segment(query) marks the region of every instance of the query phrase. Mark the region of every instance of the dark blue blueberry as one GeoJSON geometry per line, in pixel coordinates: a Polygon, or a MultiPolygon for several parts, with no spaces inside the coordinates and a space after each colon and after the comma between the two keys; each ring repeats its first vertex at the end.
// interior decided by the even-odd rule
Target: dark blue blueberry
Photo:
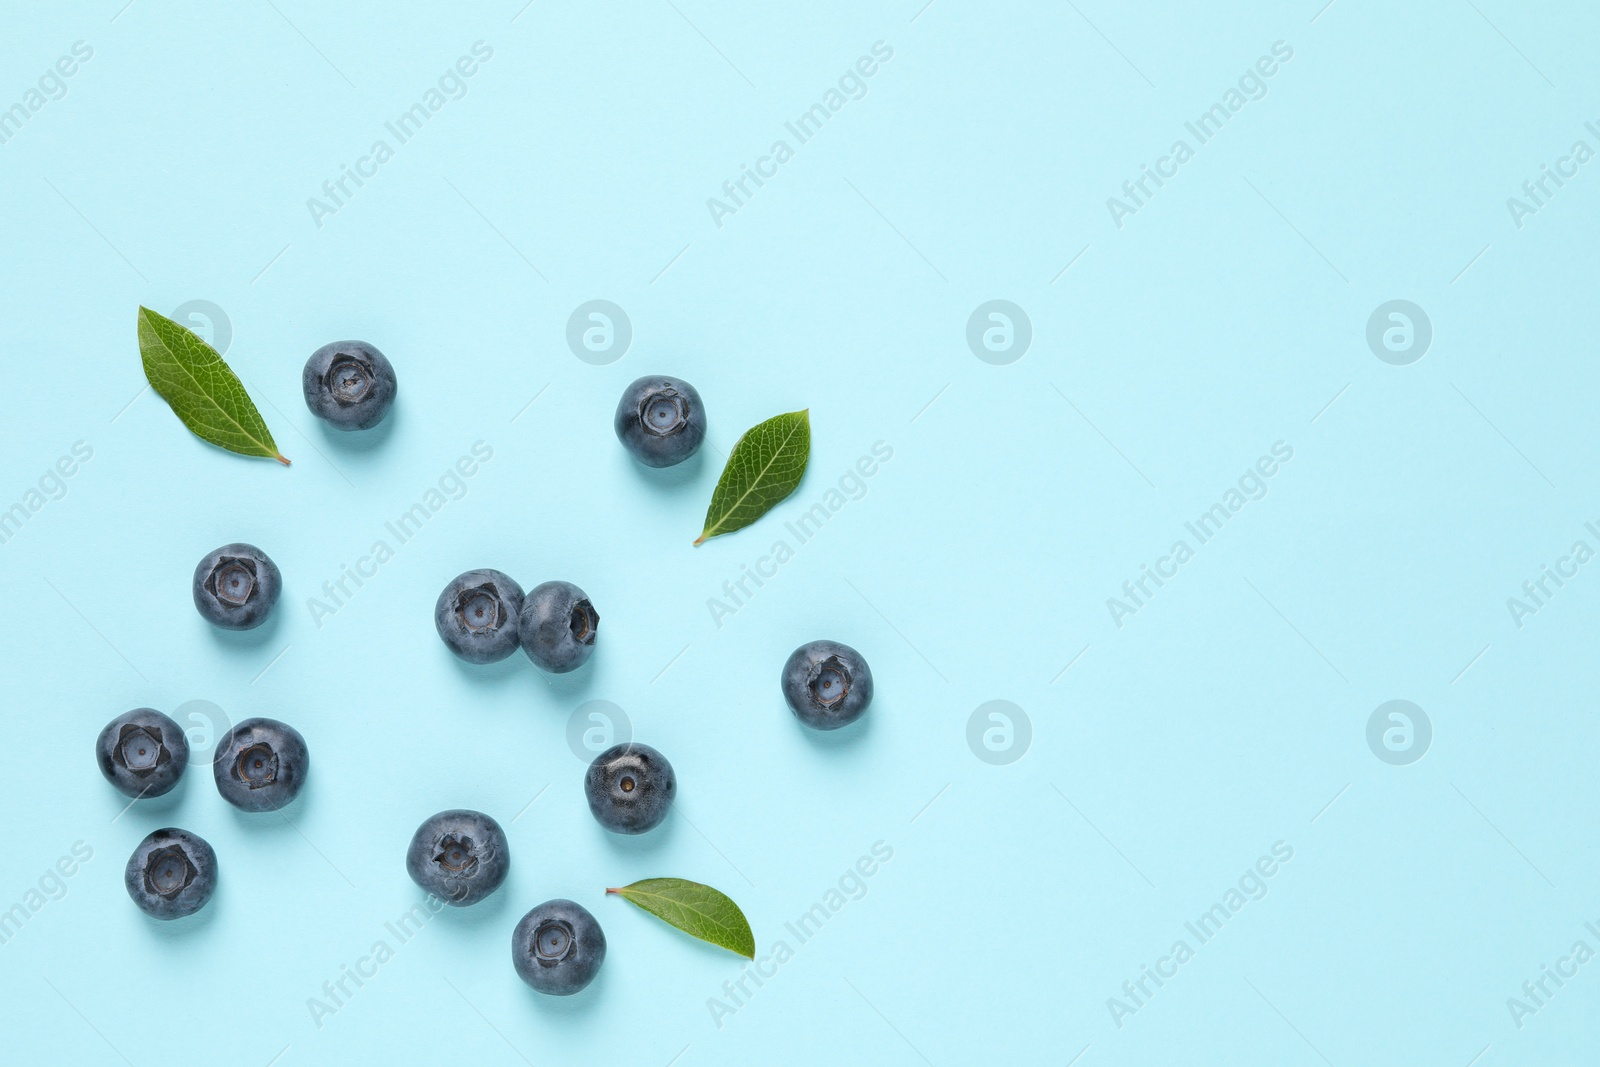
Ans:
{"type": "Polygon", "coordinates": [[[605,959],[606,940],[601,928],[590,912],[577,903],[564,899],[554,899],[539,905],[528,912],[516,926],[512,939],[513,965],[524,982],[541,993],[564,996],[579,992],[594,979],[605,959]]]}
{"type": "Polygon", "coordinates": [[[847,645],[819,639],[797,648],[784,665],[781,680],[783,693],[794,715],[806,726],[821,730],[837,729],[857,720],[868,707],[873,695],[873,679],[867,663],[857,651],[847,645]]]}
{"type": "Polygon", "coordinates": [[[651,467],[668,467],[686,460],[700,448],[706,433],[705,410],[698,392],[688,382],[664,376],[650,376],[637,379],[625,391],[615,412],[614,425],[618,438],[636,459],[651,467]]]}
{"type": "Polygon", "coordinates": [[[540,668],[551,673],[567,673],[583,665],[593,653],[599,617],[583,590],[568,582],[554,581],[541,584],[527,593],[523,600],[518,626],[519,639],[525,653],[540,668]]]}
{"type": "Polygon", "coordinates": [[[158,797],[172,790],[181,778],[189,757],[189,747],[182,729],[169,717],[153,709],[141,708],[125,713],[112,720],[99,734],[96,746],[97,761],[104,776],[117,790],[130,797],[158,797]]]}
{"type": "Polygon", "coordinates": [[[148,835],[133,852],[125,868],[125,886],[134,903],[148,915],[161,920],[182,918],[198,911],[210,900],[216,888],[218,873],[217,857],[211,846],[200,837],[182,829],[164,827],[148,835]]]}
{"type": "Polygon", "coordinates": [[[459,657],[476,665],[494,662],[509,656],[518,646],[519,617],[524,599],[523,591],[518,583],[498,570],[481,569],[465,572],[450,582],[440,594],[435,607],[435,624],[441,639],[459,657]]]}
{"type": "Polygon", "coordinates": [[[609,831],[625,834],[641,834],[654,828],[665,819],[676,794],[675,774],[669,761],[658,751],[647,745],[630,742],[611,747],[595,758],[590,765],[585,777],[585,792],[591,811],[598,822],[609,831]]]}
{"type": "Polygon", "coordinates": [[[397,391],[395,372],[389,361],[376,347],[361,341],[342,341],[325,345],[312,354],[303,371],[302,382],[306,403],[311,412],[337,429],[347,431],[368,429],[379,423],[392,407],[397,391]]]}
{"type": "Polygon", "coordinates": [[[258,547],[245,543],[233,543],[222,547],[206,555],[195,568],[192,590],[195,604],[201,616],[218,627],[233,630],[249,630],[265,622],[280,594],[282,583],[280,570],[258,547]]]}
{"type": "Polygon", "coordinates": [[[226,801],[247,812],[260,812],[279,809],[292,802],[304,786],[309,763],[307,746],[301,733],[286,724],[267,718],[251,718],[240,723],[219,741],[213,763],[214,776],[219,792],[226,801]]]}
{"type": "Polygon", "coordinates": [[[486,898],[504,882],[509,869],[509,851],[504,831],[494,819],[480,812],[463,809],[453,809],[438,813],[422,823],[411,840],[406,859],[408,873],[417,885],[447,903],[456,906],[472,905],[486,898]]]}

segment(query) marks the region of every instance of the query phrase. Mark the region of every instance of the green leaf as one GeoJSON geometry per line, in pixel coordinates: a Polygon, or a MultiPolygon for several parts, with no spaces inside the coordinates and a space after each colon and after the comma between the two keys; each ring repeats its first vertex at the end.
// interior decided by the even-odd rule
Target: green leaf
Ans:
{"type": "Polygon", "coordinates": [[[642,880],[622,888],[608,888],[605,892],[622,896],[637,906],[693,936],[751,959],[755,957],[755,940],[747,920],[737,905],[726,895],[706,885],[677,878],[652,878],[642,880]]]}
{"type": "Polygon", "coordinates": [[[222,448],[245,455],[272,458],[288,466],[290,461],[280,454],[260,414],[235,373],[208,343],[184,326],[143,306],[139,307],[137,332],[145,375],[156,392],[165,399],[182,422],[199,437],[222,448]]]}
{"type": "Polygon", "coordinates": [[[698,545],[711,537],[737,530],[749,525],[790,494],[799,484],[809,457],[810,433],[808,409],[772,417],[748,430],[734,445],[712,497],[702,533],[694,543],[698,545]]]}

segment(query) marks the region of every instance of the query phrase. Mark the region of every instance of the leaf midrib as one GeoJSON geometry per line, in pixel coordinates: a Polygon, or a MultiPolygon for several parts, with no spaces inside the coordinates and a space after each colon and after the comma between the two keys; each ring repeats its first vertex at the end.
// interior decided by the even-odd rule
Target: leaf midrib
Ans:
{"type": "Polygon", "coordinates": [[[731,932],[736,932],[737,928],[720,920],[710,912],[704,911],[686,901],[675,899],[660,893],[625,888],[618,891],[626,896],[663,902],[690,912],[702,918],[709,924],[731,932]]]}
{"type": "Polygon", "coordinates": [[[234,426],[240,436],[263,449],[268,457],[278,454],[276,445],[259,439],[243,425],[224,407],[208,394],[193,372],[179,356],[149,317],[149,309],[141,308],[141,314],[151,334],[167,355],[169,364],[176,366],[190,381],[195,392],[234,426]]]}
{"type": "MultiPolygon", "coordinates": [[[[776,461],[794,435],[803,424],[802,420],[796,419],[790,431],[774,450],[772,455],[753,480],[750,487],[739,498],[726,508],[722,517],[718,519],[715,525],[707,527],[705,533],[712,536],[721,526],[755,490],[762,478],[776,461]]],[[[743,439],[734,446],[736,451],[743,439]]]]}

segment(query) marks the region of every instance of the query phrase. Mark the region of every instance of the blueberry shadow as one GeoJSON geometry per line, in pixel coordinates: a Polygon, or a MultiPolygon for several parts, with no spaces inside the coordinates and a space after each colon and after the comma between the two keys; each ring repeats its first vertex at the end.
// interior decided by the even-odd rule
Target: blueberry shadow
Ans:
{"type": "Polygon", "coordinates": [[[282,834],[305,838],[297,823],[309,806],[315,786],[315,774],[308,774],[300,791],[295,798],[282,808],[258,812],[244,811],[225,800],[221,801],[231,810],[237,825],[246,831],[267,834],[282,834]]]}
{"type": "Polygon", "coordinates": [[[497,924],[503,917],[510,895],[507,884],[503,884],[486,898],[474,904],[461,907],[447,905],[436,915],[449,927],[459,929],[477,929],[497,924]]]}
{"type": "Polygon", "coordinates": [[[616,965],[611,958],[614,950],[608,938],[607,956],[591,983],[580,992],[565,996],[558,996],[542,993],[524,984],[525,993],[542,1016],[565,1024],[569,1019],[574,1026],[591,1016],[603,998],[608,981],[609,968],[616,965]]]}
{"type": "Polygon", "coordinates": [[[221,909],[226,890],[225,877],[219,866],[217,886],[211,897],[199,911],[189,916],[168,920],[157,919],[140,911],[139,916],[144,932],[156,942],[168,945],[188,941],[203,934],[216,920],[216,916],[221,909]]]}
{"type": "Polygon", "coordinates": [[[298,837],[297,828],[289,822],[283,811],[247,812],[223,801],[230,810],[232,819],[242,832],[273,836],[285,836],[298,837]]]}
{"type": "Polygon", "coordinates": [[[513,684],[528,671],[538,671],[519,649],[514,649],[511,654],[495,662],[484,664],[472,663],[457,656],[441,644],[439,649],[454,664],[457,671],[462,677],[477,685],[502,686],[513,684]]]}
{"type": "Polygon", "coordinates": [[[595,650],[588,661],[575,670],[561,674],[551,674],[538,668],[528,661],[525,654],[519,657],[545,682],[552,697],[570,707],[573,700],[581,700],[592,690],[597,669],[595,660],[604,654],[597,641],[595,650]]]}
{"type": "Polygon", "coordinates": [[[323,441],[341,453],[366,453],[382,448],[395,431],[395,426],[400,420],[401,402],[398,392],[394,403],[381,422],[369,429],[348,431],[339,429],[320,418],[315,419],[323,441]]]}
{"type": "Polygon", "coordinates": [[[633,472],[633,478],[648,489],[663,494],[675,493],[684,487],[698,481],[706,464],[706,448],[703,443],[701,448],[687,460],[671,466],[659,468],[651,467],[638,461],[624,451],[622,459],[633,472]]]}
{"type": "Polygon", "coordinates": [[[138,798],[128,797],[114,789],[110,790],[110,798],[115,804],[115,809],[109,817],[118,820],[135,816],[165,819],[172,815],[182,806],[188,780],[194,773],[194,766],[188,766],[184,771],[176,785],[166,793],[159,796],[138,798]]]}
{"type": "Polygon", "coordinates": [[[231,630],[215,626],[201,619],[200,624],[211,633],[213,641],[222,649],[236,658],[241,658],[274,641],[282,625],[281,620],[287,609],[283,608],[281,594],[280,599],[269,613],[267,619],[259,626],[246,630],[231,630]]]}
{"type": "Polygon", "coordinates": [[[854,722],[834,730],[819,730],[805,725],[790,713],[793,728],[802,734],[811,746],[820,751],[833,751],[855,747],[866,743],[872,731],[875,718],[871,706],[854,722]]]}
{"type": "Polygon", "coordinates": [[[677,826],[682,820],[676,817],[676,800],[667,816],[660,825],[641,834],[624,834],[611,832],[595,821],[595,832],[604,835],[610,847],[619,855],[642,856],[653,854],[666,847],[678,832],[677,826]]]}

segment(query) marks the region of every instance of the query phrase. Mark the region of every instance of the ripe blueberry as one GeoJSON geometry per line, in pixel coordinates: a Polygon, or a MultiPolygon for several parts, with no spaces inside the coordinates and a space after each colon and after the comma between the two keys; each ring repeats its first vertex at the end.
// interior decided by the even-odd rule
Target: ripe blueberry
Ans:
{"type": "Polygon", "coordinates": [[[302,383],[306,403],[311,412],[337,429],[347,431],[368,429],[380,422],[387,414],[395,399],[397,386],[394,368],[376,347],[361,341],[342,341],[325,345],[312,354],[303,370],[302,383]]]}
{"type": "Polygon", "coordinates": [[[583,665],[593,653],[599,617],[583,590],[569,582],[553,581],[538,585],[524,596],[518,623],[518,635],[524,652],[540,668],[551,673],[567,673],[583,665]]]}
{"type": "Polygon", "coordinates": [[[873,679],[867,663],[855,649],[837,642],[818,640],[801,646],[791,654],[784,666],[781,679],[783,693],[794,715],[806,726],[821,730],[837,729],[856,720],[864,713],[873,696],[873,679]]]}
{"type": "Polygon", "coordinates": [[[280,809],[294,800],[304,785],[309,763],[308,751],[302,734],[286,724],[267,718],[251,718],[240,723],[219,741],[213,763],[214,778],[219,792],[225,800],[244,811],[259,812],[280,809]]]}
{"type": "Polygon", "coordinates": [[[190,749],[183,731],[171,718],[153,709],[139,708],[115,717],[99,734],[96,747],[97,760],[104,777],[124,795],[137,798],[162,796],[176,786],[187,764],[190,749]]]}
{"type": "Polygon", "coordinates": [[[706,430],[705,410],[698,392],[688,382],[663,376],[637,378],[625,391],[615,412],[614,425],[618,438],[636,459],[651,467],[668,467],[686,460],[698,450],[704,439],[706,430]]]}
{"type": "Polygon", "coordinates": [[[182,918],[198,911],[210,900],[216,888],[218,872],[217,856],[211,846],[199,836],[178,828],[163,828],[148,834],[134,851],[125,867],[125,886],[134,903],[148,915],[161,920],[182,918]]]}
{"type": "Polygon", "coordinates": [[[654,828],[665,819],[675,796],[675,774],[669,761],[653,747],[633,742],[613,746],[603,752],[592,761],[586,774],[585,791],[591,811],[598,822],[609,831],[624,834],[641,834],[654,828]]]}
{"type": "Polygon", "coordinates": [[[513,965],[521,979],[540,993],[563,996],[579,992],[594,979],[605,959],[606,941],[602,929],[589,911],[568,899],[554,899],[539,905],[528,912],[516,926],[512,940],[513,965]]]}
{"type": "Polygon", "coordinates": [[[500,825],[488,815],[471,810],[454,809],[441,812],[424,821],[413,836],[407,854],[406,862],[408,873],[417,885],[450,905],[463,906],[475,904],[493,893],[505,880],[509,867],[509,852],[506,837],[500,825]]]}
{"type": "Polygon", "coordinates": [[[467,571],[451,581],[440,594],[435,607],[435,626],[444,643],[459,657],[471,663],[482,664],[498,661],[511,654],[518,646],[519,615],[524,601],[523,591],[518,583],[500,571],[489,569],[467,571]]]}
{"type": "Polygon", "coordinates": [[[207,554],[195,568],[192,587],[193,598],[200,615],[218,627],[233,630],[249,630],[264,623],[280,595],[282,580],[278,567],[258,547],[245,543],[232,543],[207,554]]]}

